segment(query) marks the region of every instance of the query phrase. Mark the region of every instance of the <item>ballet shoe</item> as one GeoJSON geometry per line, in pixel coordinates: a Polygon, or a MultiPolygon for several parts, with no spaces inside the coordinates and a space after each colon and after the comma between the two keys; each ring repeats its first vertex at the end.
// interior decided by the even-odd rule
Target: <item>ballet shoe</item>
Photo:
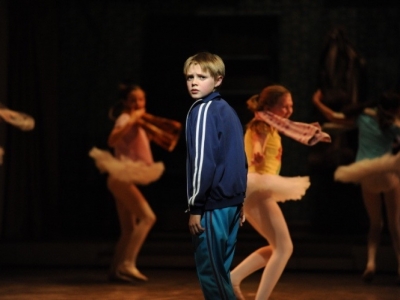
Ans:
{"type": "Polygon", "coordinates": [[[363,274],[362,277],[363,281],[366,282],[370,282],[372,281],[375,274],[375,271],[374,270],[366,269],[363,274]]]}
{"type": "Polygon", "coordinates": [[[233,285],[233,289],[236,299],[237,300],[245,300],[245,298],[242,293],[240,287],[240,285],[233,285]]]}

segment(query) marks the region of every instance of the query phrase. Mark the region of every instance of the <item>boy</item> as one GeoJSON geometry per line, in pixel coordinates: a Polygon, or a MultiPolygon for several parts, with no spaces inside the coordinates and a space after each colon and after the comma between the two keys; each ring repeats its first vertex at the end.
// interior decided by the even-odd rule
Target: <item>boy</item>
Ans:
{"type": "Polygon", "coordinates": [[[195,250],[195,260],[197,273],[205,299],[213,300],[222,299],[235,299],[230,278],[230,270],[235,248],[238,229],[244,220],[242,209],[247,183],[247,164],[244,150],[243,131],[242,126],[236,113],[215,89],[221,85],[225,72],[225,67],[221,57],[207,52],[202,52],[188,58],[183,66],[189,93],[195,101],[189,110],[186,123],[187,161],[187,183],[189,222],[189,228],[195,250]]]}

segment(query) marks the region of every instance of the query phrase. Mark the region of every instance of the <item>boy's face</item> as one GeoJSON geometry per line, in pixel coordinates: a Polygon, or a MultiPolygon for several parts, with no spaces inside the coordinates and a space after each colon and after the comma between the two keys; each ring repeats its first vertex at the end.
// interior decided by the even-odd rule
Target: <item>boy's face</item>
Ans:
{"type": "Polygon", "coordinates": [[[220,85],[222,81],[222,76],[218,76],[216,79],[210,75],[208,71],[203,71],[200,66],[201,65],[195,64],[191,64],[187,71],[186,78],[187,86],[189,93],[193,99],[197,100],[203,98],[209,94],[214,91],[214,89],[220,85]]]}

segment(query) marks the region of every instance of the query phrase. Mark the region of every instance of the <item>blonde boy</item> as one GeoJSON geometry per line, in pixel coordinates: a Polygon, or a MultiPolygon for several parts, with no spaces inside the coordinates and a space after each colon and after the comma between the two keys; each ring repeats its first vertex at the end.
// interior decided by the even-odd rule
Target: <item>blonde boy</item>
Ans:
{"type": "Polygon", "coordinates": [[[189,228],[195,249],[195,261],[198,276],[205,299],[235,299],[230,278],[230,269],[235,249],[238,229],[243,220],[242,207],[245,195],[247,179],[247,164],[244,150],[243,133],[243,128],[235,111],[221,96],[215,89],[220,86],[225,75],[225,67],[221,58],[217,55],[206,52],[202,52],[188,58],[183,66],[189,94],[195,100],[188,112],[186,124],[187,159],[187,189],[189,220],[189,228]]]}

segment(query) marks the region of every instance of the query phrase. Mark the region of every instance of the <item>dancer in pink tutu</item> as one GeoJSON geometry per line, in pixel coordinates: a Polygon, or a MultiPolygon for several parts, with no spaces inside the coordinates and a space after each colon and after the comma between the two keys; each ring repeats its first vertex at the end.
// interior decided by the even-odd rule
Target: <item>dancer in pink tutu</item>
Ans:
{"type": "Polygon", "coordinates": [[[283,202],[287,200],[300,200],[310,185],[309,177],[287,177],[279,176],[281,165],[282,146],[279,132],[307,145],[313,145],[319,141],[330,142],[330,137],[321,131],[318,124],[308,124],[293,122],[288,119],[293,111],[293,104],[291,93],[285,87],[278,85],[265,87],[260,94],[254,96],[247,101],[248,108],[256,114],[247,126],[245,134],[245,149],[249,166],[247,190],[244,208],[245,217],[249,222],[267,241],[268,245],[257,250],[251,254],[236,267],[231,273],[231,279],[237,299],[245,299],[240,289],[240,284],[242,280],[252,273],[264,267],[262,276],[255,299],[268,299],[280,277],[293,251],[293,247],[290,235],[285,219],[277,202],[283,202]]]}
{"type": "Polygon", "coordinates": [[[324,95],[318,90],[313,97],[313,102],[316,106],[330,122],[353,126],[357,125],[359,130],[358,149],[355,163],[345,166],[340,166],[335,172],[334,176],[336,181],[357,183],[361,185],[363,199],[370,223],[368,235],[367,256],[367,261],[363,277],[364,281],[371,281],[376,271],[376,256],[383,225],[382,202],[385,203],[388,226],[391,236],[398,263],[398,282],[400,283],[400,159],[400,153],[394,154],[398,149],[392,152],[393,145],[400,133],[400,95],[389,92],[383,94],[377,103],[360,104],[348,109],[343,113],[335,112],[323,103],[324,95]]]}
{"type": "MultiPolygon", "coordinates": [[[[166,142],[168,133],[161,130],[149,122],[155,119],[166,126],[177,123],[177,131],[179,135],[180,122],[155,117],[146,113],[145,109],[146,101],[146,95],[142,88],[136,85],[128,84],[122,84],[120,87],[122,110],[117,116],[114,127],[108,139],[108,145],[114,149],[114,156],[110,152],[93,147],[89,154],[95,161],[96,165],[101,172],[109,173],[107,184],[110,191],[114,197],[120,223],[121,235],[116,247],[110,270],[110,280],[130,282],[135,281],[148,281],[147,277],[140,272],[137,267],[137,258],[143,244],[150,230],[156,221],[156,217],[148,202],[140,191],[137,185],[146,185],[158,179],[164,171],[164,164],[160,162],[154,162],[150,146],[150,138],[166,142]]],[[[176,139],[168,145],[168,150],[172,151],[176,143],[176,139]]],[[[110,112],[110,116],[114,116],[116,112],[115,106],[110,112]]]]}

